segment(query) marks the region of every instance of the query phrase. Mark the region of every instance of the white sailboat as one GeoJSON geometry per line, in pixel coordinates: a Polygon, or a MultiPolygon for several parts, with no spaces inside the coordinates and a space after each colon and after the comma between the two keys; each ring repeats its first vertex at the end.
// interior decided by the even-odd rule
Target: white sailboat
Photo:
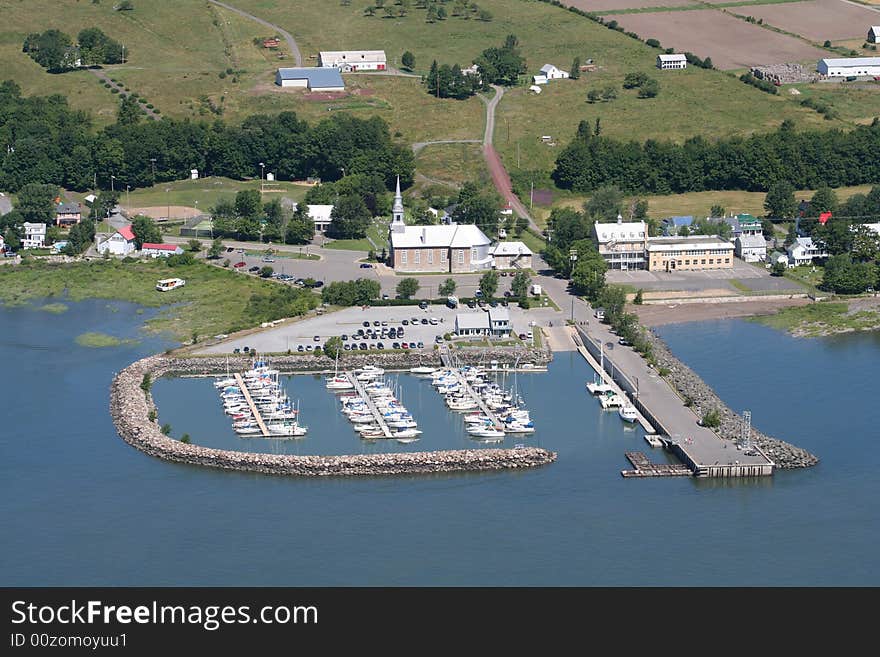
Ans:
{"type": "MultiPolygon", "coordinates": [[[[614,390],[613,386],[605,382],[602,375],[600,373],[596,373],[594,377],[594,382],[585,384],[590,394],[597,395],[604,394],[615,391],[614,390]]],[[[604,344],[600,343],[600,371],[604,373],[604,344]]]]}
{"type": "Polygon", "coordinates": [[[338,371],[338,360],[339,354],[337,350],[335,362],[334,377],[327,377],[325,380],[325,387],[330,390],[350,390],[354,388],[354,384],[348,380],[348,378],[344,376],[339,376],[338,371]]]}

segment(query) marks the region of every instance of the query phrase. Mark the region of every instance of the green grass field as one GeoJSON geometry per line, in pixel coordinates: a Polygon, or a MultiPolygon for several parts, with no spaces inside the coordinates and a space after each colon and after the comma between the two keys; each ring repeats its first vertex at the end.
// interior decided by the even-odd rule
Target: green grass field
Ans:
{"type": "Polygon", "coordinates": [[[814,337],[855,330],[874,330],[880,326],[880,313],[869,310],[850,313],[848,304],[843,302],[819,302],[808,305],[783,309],[776,314],[754,317],[751,320],[782,330],[788,331],[799,337],[814,337]]]}
{"type": "Polygon", "coordinates": [[[122,263],[116,260],[83,262],[66,265],[28,264],[3,268],[0,272],[0,303],[11,305],[25,304],[37,299],[54,298],[53,307],[66,300],[77,301],[89,298],[114,299],[132,302],[146,307],[163,309],[158,315],[145,323],[151,332],[166,332],[179,341],[190,340],[194,331],[205,337],[249,327],[254,323],[244,311],[252,293],[275,283],[202,263],[171,269],[163,262],[150,259],[133,263],[122,263]],[[156,280],[171,276],[184,278],[188,284],[170,293],[160,293],[155,290],[156,280]]]}
{"type": "Polygon", "coordinates": [[[482,148],[480,144],[472,143],[460,143],[458,144],[432,144],[425,147],[420,151],[416,160],[417,171],[430,179],[450,183],[455,186],[459,186],[468,181],[476,183],[480,187],[491,186],[491,178],[482,155],[482,148]]]}

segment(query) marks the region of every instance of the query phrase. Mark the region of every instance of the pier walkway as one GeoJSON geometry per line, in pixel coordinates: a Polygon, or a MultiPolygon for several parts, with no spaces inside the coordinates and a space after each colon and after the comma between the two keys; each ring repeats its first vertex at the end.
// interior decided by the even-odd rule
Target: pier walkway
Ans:
{"type": "Polygon", "coordinates": [[[354,386],[359,396],[363,399],[381,430],[386,438],[392,438],[392,433],[385,420],[382,414],[366,390],[362,382],[358,380],[356,374],[352,371],[346,371],[345,375],[354,386]]]}
{"type": "Polygon", "coordinates": [[[242,377],[241,374],[236,373],[234,376],[239,387],[243,394],[256,422],[262,433],[263,437],[268,437],[271,435],[262,417],[253,400],[249,390],[242,377]]]}
{"type": "MultiPolygon", "coordinates": [[[[461,375],[460,380],[468,396],[476,402],[483,414],[490,418],[495,426],[502,426],[501,422],[493,410],[489,408],[481,396],[473,390],[469,382],[461,375]]],[[[444,344],[440,350],[441,361],[445,367],[457,369],[454,364],[454,358],[450,352],[448,346],[444,344]]]]}
{"type": "Polygon", "coordinates": [[[734,442],[723,439],[710,429],[699,424],[697,415],[684,402],[675,390],[632,348],[618,345],[617,338],[605,326],[592,321],[588,330],[578,325],[577,330],[583,346],[595,358],[600,354],[600,345],[604,342],[604,365],[607,372],[613,372],[614,383],[627,392],[633,404],[658,434],[668,436],[668,446],[697,476],[714,477],[762,476],[773,474],[774,463],[756,446],[751,451],[739,450],[734,442]]]}
{"type": "Polygon", "coordinates": [[[691,476],[694,474],[687,466],[682,464],[656,463],[651,462],[645,454],[640,452],[626,452],[626,457],[635,468],[632,470],[622,470],[621,473],[624,478],[637,477],[670,476],[691,476]]]}

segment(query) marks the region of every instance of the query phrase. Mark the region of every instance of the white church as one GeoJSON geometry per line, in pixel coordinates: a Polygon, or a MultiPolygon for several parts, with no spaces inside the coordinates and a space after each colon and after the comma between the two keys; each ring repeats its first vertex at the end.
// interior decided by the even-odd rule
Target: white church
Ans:
{"type": "Polygon", "coordinates": [[[470,224],[417,225],[409,226],[405,224],[403,203],[398,176],[392,212],[392,220],[389,231],[389,262],[395,270],[403,272],[473,272],[492,268],[494,259],[491,250],[492,242],[476,225],[470,224]]]}

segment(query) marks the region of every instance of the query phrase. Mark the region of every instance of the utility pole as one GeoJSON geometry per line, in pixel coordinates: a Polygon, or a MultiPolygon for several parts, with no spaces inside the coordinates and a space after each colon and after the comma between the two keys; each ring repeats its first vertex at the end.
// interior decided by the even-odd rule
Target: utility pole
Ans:
{"type": "Polygon", "coordinates": [[[519,170],[520,166],[520,144],[518,140],[517,142],[517,167],[519,170]]]}
{"type": "Polygon", "coordinates": [[[111,193],[115,193],[114,180],[115,182],[115,175],[112,175],[111,173],[111,193]]]}
{"type": "Polygon", "coordinates": [[[261,188],[260,186],[261,196],[262,196],[264,188],[264,182],[263,184],[264,176],[264,170],[265,164],[261,161],[259,164],[261,168],[261,188]]]}
{"type": "Polygon", "coordinates": [[[130,187],[127,183],[126,185],[126,203],[129,213],[131,212],[130,195],[129,191],[130,187]]]}
{"type": "Polygon", "coordinates": [[[533,181],[531,181],[530,186],[530,204],[529,208],[531,212],[532,211],[533,201],[533,181]]]}
{"type": "Polygon", "coordinates": [[[155,156],[150,158],[152,173],[152,180],[155,185],[155,166],[156,160],[155,156]]]}
{"type": "Polygon", "coordinates": [[[170,221],[171,217],[170,216],[170,200],[168,192],[170,191],[170,188],[165,188],[166,196],[167,210],[167,214],[166,219],[170,221]]]}
{"type": "Polygon", "coordinates": [[[573,324],[574,320],[574,297],[572,297],[571,302],[571,321],[573,324]]]}

